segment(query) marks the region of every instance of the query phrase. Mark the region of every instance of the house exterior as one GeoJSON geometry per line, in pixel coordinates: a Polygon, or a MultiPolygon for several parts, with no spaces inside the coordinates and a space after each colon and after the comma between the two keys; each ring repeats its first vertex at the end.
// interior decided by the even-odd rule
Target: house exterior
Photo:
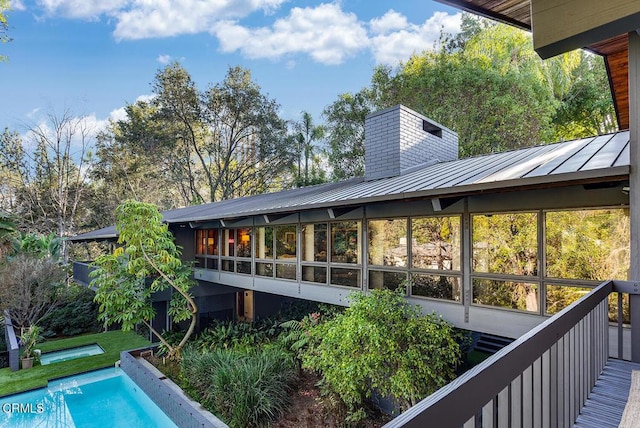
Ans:
{"type": "MultiPolygon", "coordinates": [[[[191,290],[198,304],[201,329],[213,318],[255,319],[272,313],[291,297],[348,306],[351,292],[403,287],[410,302],[419,305],[425,313],[436,312],[460,328],[517,338],[607,278],[627,279],[629,264],[629,131],[459,160],[456,133],[401,105],[370,114],[366,119],[365,177],[172,210],[162,213],[187,261],[195,262],[195,278],[199,285],[191,290]],[[578,254],[588,254],[598,260],[576,259],[578,254]]],[[[166,314],[168,294],[155,296],[156,327],[167,328],[172,324],[166,314]]],[[[113,240],[117,235],[112,227],[76,236],[72,241],[113,240]]],[[[78,262],[75,277],[81,282],[88,282],[85,268],[78,262]]]]}

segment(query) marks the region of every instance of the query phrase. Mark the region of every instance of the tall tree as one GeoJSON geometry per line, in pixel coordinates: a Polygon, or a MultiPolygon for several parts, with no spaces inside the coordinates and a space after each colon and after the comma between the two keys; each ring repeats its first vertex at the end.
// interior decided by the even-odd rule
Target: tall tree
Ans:
{"type": "Polygon", "coordinates": [[[320,140],[324,137],[324,127],[320,125],[314,125],[312,117],[310,113],[303,111],[300,120],[294,123],[294,128],[296,132],[296,138],[298,153],[297,158],[298,162],[297,181],[297,186],[306,186],[313,183],[310,176],[310,161],[313,168],[314,143],[320,140]],[[304,177],[301,176],[302,169],[301,162],[304,157],[304,177]]]}
{"type": "Polygon", "coordinates": [[[83,207],[82,201],[87,189],[87,177],[91,170],[91,149],[93,145],[94,130],[83,117],[76,117],[66,110],[61,116],[51,112],[47,117],[47,121],[33,126],[28,130],[26,143],[16,134],[5,131],[0,139],[0,166],[11,180],[7,185],[14,198],[7,201],[6,209],[21,219],[21,229],[34,229],[42,233],[54,232],[60,237],[65,237],[74,233],[83,207]]]}
{"type": "Polygon", "coordinates": [[[376,109],[369,90],[364,89],[354,94],[346,93],[340,95],[336,101],[324,109],[323,114],[327,135],[327,147],[328,161],[332,169],[332,178],[337,181],[352,177],[364,175],[364,137],[365,117],[376,109]]]}
{"type": "Polygon", "coordinates": [[[250,71],[239,67],[231,67],[222,82],[213,86],[203,94],[204,117],[209,134],[203,146],[207,161],[202,165],[208,180],[211,201],[262,193],[270,189],[281,187],[281,174],[289,169],[294,159],[286,144],[286,123],[278,115],[279,104],[262,93],[260,87],[252,81],[250,71]]]}

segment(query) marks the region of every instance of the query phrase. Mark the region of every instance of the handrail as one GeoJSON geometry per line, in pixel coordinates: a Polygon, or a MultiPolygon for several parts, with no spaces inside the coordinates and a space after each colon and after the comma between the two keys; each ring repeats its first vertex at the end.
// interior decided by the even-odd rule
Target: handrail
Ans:
{"type": "Polygon", "coordinates": [[[541,422],[543,426],[560,426],[572,424],[608,358],[608,295],[616,290],[612,280],[598,285],[594,290],[533,329],[491,357],[423,400],[388,423],[385,427],[415,427],[432,426],[445,427],[474,426],[493,426],[494,420],[499,420],[510,426],[520,426],[526,420],[541,422]]]}

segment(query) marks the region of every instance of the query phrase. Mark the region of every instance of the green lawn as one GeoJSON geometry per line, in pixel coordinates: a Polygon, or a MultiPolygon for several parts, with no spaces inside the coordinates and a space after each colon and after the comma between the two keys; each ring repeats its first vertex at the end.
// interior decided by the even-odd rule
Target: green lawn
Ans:
{"type": "Polygon", "coordinates": [[[132,332],[110,331],[110,332],[87,335],[64,339],[47,341],[37,344],[35,348],[45,352],[90,344],[97,343],[105,350],[104,354],[86,357],[43,366],[37,365],[30,369],[11,372],[9,368],[0,369],[0,396],[46,386],[48,380],[111,366],[120,359],[120,352],[124,350],[133,349],[149,345],[149,341],[132,332]]]}

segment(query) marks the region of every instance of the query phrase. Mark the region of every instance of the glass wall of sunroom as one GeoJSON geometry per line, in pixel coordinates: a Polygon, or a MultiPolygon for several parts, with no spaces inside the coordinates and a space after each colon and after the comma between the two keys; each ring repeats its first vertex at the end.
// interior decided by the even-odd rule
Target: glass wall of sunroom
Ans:
{"type": "MultiPolygon", "coordinates": [[[[408,297],[460,305],[468,298],[468,305],[542,315],[553,315],[607,278],[626,279],[629,266],[629,210],[623,205],[527,209],[522,211],[492,210],[464,210],[465,203],[460,201],[441,213],[410,209],[421,204],[430,205],[428,201],[410,203],[404,211],[417,215],[375,215],[385,211],[384,207],[367,211],[359,219],[317,221],[246,227],[196,230],[196,268],[233,273],[240,276],[278,280],[287,288],[292,283],[321,285],[349,290],[393,289],[404,288],[408,297]],[[465,276],[471,292],[465,297],[465,276]],[[471,261],[465,267],[465,258],[471,261]]],[[[402,212],[403,208],[387,211],[402,212]]]]}

